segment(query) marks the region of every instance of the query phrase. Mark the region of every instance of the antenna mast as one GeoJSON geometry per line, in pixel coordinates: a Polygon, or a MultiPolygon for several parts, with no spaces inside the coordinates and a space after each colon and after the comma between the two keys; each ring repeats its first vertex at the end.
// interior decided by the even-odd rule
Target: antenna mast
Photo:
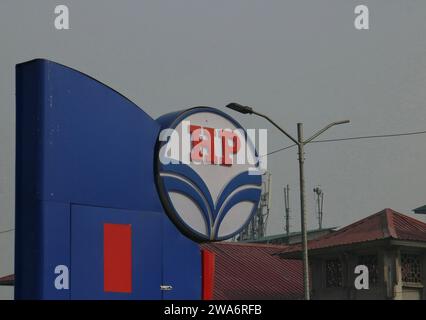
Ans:
{"type": "Polygon", "coordinates": [[[288,239],[290,232],[290,222],[289,224],[290,216],[290,200],[289,195],[290,189],[288,183],[285,188],[284,186],[284,193],[285,211],[285,231],[288,239]]]}
{"type": "Polygon", "coordinates": [[[271,183],[271,174],[267,171],[262,177],[262,192],[260,201],[256,213],[251,221],[248,226],[243,229],[237,238],[237,241],[251,240],[255,240],[263,238],[266,234],[267,223],[270,211],[271,191],[270,193],[271,183]]]}
{"type": "Polygon", "coordinates": [[[319,230],[322,230],[323,212],[324,194],[320,186],[318,186],[313,189],[313,190],[316,195],[316,200],[318,220],[319,230]]]}

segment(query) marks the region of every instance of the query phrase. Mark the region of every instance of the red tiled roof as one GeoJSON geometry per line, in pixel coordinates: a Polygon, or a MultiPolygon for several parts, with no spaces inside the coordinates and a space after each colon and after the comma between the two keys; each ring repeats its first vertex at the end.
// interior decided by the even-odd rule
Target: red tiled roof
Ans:
{"type": "MultiPolygon", "coordinates": [[[[364,242],[390,238],[393,239],[415,241],[426,241],[426,223],[402,214],[388,208],[345,227],[333,233],[315,239],[308,242],[308,249],[312,250],[364,242]]],[[[301,250],[301,243],[287,247],[278,254],[284,254],[292,252],[296,252],[301,250]]]]}
{"type": "Polygon", "coordinates": [[[290,260],[282,259],[274,254],[282,250],[285,246],[245,243],[216,242],[216,243],[201,244],[202,248],[215,253],[215,269],[214,292],[213,298],[218,300],[247,299],[303,299],[303,292],[302,263],[297,260],[290,260]]]}
{"type": "Polygon", "coordinates": [[[14,275],[12,274],[13,275],[3,276],[5,277],[0,277],[0,285],[13,285],[14,283],[14,275]]]}

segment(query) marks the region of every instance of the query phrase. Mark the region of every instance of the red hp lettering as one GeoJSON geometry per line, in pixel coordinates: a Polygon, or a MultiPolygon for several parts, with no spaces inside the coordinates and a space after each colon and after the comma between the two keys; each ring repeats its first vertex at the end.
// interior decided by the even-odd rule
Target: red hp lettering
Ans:
{"type": "Polygon", "coordinates": [[[232,130],[226,129],[219,129],[203,127],[195,125],[190,125],[191,145],[191,161],[210,164],[218,164],[226,166],[231,166],[233,163],[233,155],[237,154],[241,146],[240,138],[232,130]]]}

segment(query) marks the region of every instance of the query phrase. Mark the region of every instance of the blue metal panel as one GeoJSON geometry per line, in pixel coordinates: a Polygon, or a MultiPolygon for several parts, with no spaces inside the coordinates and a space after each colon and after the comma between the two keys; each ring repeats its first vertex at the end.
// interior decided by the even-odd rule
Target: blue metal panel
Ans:
{"type": "Polygon", "coordinates": [[[189,299],[196,300],[201,299],[201,254],[199,245],[182,234],[168,218],[164,214],[163,219],[163,284],[170,285],[174,288],[169,291],[163,291],[163,299],[189,299]]]}
{"type": "Polygon", "coordinates": [[[15,240],[15,299],[34,299],[41,298],[41,280],[42,266],[40,253],[42,249],[40,234],[41,223],[40,216],[40,204],[37,200],[37,192],[40,188],[39,174],[41,165],[37,129],[42,102],[38,97],[44,81],[41,64],[25,64],[16,67],[16,174],[15,183],[16,187],[15,214],[16,225],[15,240]]]}
{"type": "Polygon", "coordinates": [[[42,297],[45,299],[70,299],[70,291],[65,289],[57,290],[53,284],[57,275],[54,271],[56,266],[61,265],[70,266],[70,205],[61,203],[49,202],[41,202],[42,222],[41,230],[47,230],[42,235],[42,272],[41,276],[42,282],[42,297]]]}
{"type": "Polygon", "coordinates": [[[137,211],[73,205],[71,210],[72,214],[71,257],[71,290],[71,299],[161,299],[161,270],[162,266],[161,255],[161,218],[163,214],[159,212],[137,211]],[[132,293],[120,293],[104,292],[103,253],[103,223],[131,224],[132,230],[132,293]]]}
{"type": "Polygon", "coordinates": [[[158,210],[161,208],[155,188],[154,182],[154,150],[160,126],[139,107],[109,87],[80,72],[50,61],[36,59],[32,64],[37,64],[42,71],[38,77],[46,79],[39,93],[41,102],[41,117],[38,127],[41,133],[39,142],[41,146],[43,159],[41,175],[43,182],[40,198],[44,200],[87,204],[130,209],[158,210]]]}
{"type": "Polygon", "coordinates": [[[164,213],[155,185],[154,154],[160,125],[134,104],[112,89],[82,73],[50,61],[38,59],[17,66],[16,89],[17,104],[16,215],[15,274],[16,278],[15,297],[19,299],[157,299],[163,297],[158,286],[169,280],[175,284],[175,290],[166,293],[164,298],[184,298],[199,299],[201,295],[201,262],[198,245],[180,234],[164,213]],[[129,294],[103,293],[103,260],[102,233],[103,223],[132,223],[133,265],[133,293],[129,294]],[[55,290],[54,285],[54,267],[60,264],[70,266],[70,290],[55,290]],[[161,247],[165,241],[164,253],[161,247]],[[165,231],[162,236],[162,223],[165,231]]]}

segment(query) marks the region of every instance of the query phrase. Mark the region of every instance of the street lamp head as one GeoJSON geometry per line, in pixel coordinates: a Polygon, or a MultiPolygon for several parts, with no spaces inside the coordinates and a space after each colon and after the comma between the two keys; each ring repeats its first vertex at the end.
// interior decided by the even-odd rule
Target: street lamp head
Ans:
{"type": "Polygon", "coordinates": [[[251,114],[253,113],[253,109],[250,107],[241,105],[237,103],[229,103],[226,107],[233,110],[238,112],[240,113],[247,114],[251,114]]]}

